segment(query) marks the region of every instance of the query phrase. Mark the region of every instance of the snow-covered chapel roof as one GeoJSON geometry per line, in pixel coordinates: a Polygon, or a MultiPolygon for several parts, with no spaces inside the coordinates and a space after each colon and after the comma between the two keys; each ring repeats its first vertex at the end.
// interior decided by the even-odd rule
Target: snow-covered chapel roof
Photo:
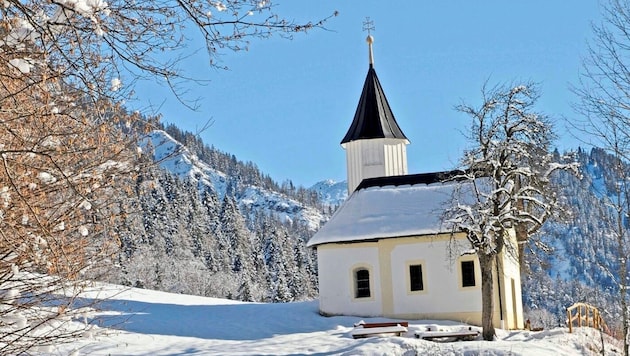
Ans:
{"type": "Polygon", "coordinates": [[[397,237],[427,235],[450,232],[450,227],[442,223],[442,214],[450,200],[457,185],[466,183],[451,180],[443,182],[444,177],[453,176],[454,172],[447,172],[366,179],[361,184],[329,220],[309,241],[307,245],[311,247],[328,243],[351,242],[397,237]]]}

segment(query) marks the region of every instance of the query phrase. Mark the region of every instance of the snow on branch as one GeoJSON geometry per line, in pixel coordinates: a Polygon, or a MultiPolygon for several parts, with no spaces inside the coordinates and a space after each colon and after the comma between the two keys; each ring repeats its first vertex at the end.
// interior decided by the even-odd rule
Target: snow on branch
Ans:
{"type": "Polygon", "coordinates": [[[121,98],[130,92],[120,91],[122,82],[131,83],[137,78],[153,77],[171,86],[178,98],[180,93],[178,85],[182,79],[193,83],[200,73],[187,73],[179,65],[183,59],[191,55],[192,40],[197,39],[207,51],[209,67],[224,68],[218,59],[225,50],[235,51],[248,50],[251,40],[267,38],[275,34],[288,38],[296,33],[322,27],[333,14],[326,18],[298,23],[281,17],[270,1],[239,0],[227,1],[208,1],[186,0],[171,1],[143,0],[132,1],[120,0],[56,0],[50,1],[28,0],[4,0],[1,22],[4,30],[0,32],[0,58],[19,73],[32,75],[37,69],[45,67],[54,72],[68,84],[81,87],[91,95],[121,98]]]}
{"type": "MultiPolygon", "coordinates": [[[[575,171],[576,163],[563,163],[554,161],[549,148],[554,137],[552,125],[545,115],[532,111],[538,95],[537,87],[533,82],[525,85],[507,86],[497,86],[489,90],[484,88],[484,101],[478,108],[463,104],[458,106],[458,110],[469,115],[472,122],[471,131],[467,136],[473,147],[466,151],[461,161],[461,165],[465,171],[470,173],[466,178],[473,183],[474,192],[459,190],[459,196],[454,196],[452,205],[447,211],[447,219],[458,228],[469,233],[469,239],[474,246],[497,246],[484,251],[498,254],[506,242],[507,231],[520,225],[527,226],[526,231],[535,231],[558,207],[552,194],[548,193],[549,175],[558,170],[575,171]]],[[[526,240],[528,236],[517,236],[526,240]]]]}

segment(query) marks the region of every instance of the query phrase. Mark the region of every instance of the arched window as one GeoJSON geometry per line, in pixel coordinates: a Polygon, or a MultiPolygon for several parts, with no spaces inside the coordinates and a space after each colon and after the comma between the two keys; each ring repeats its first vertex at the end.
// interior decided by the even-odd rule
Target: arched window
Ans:
{"type": "Polygon", "coordinates": [[[369,271],[366,269],[362,268],[355,271],[355,298],[368,298],[371,296],[370,287],[370,278],[369,271]]]}

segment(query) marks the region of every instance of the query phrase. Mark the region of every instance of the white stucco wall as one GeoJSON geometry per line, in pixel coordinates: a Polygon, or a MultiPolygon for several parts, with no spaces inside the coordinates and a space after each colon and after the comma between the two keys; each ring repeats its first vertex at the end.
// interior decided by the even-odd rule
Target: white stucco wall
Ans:
{"type": "Polygon", "coordinates": [[[377,243],[360,243],[345,246],[335,245],[326,245],[318,247],[318,258],[320,311],[324,314],[331,315],[353,315],[376,316],[382,314],[381,281],[378,258],[377,243]],[[371,294],[370,298],[355,298],[354,291],[354,280],[353,271],[359,267],[366,267],[370,272],[371,294]]]}
{"type": "MultiPolygon", "coordinates": [[[[481,291],[480,286],[481,276],[478,263],[473,256],[463,256],[465,260],[475,260],[475,274],[476,286],[463,288],[462,289],[459,264],[462,259],[458,256],[448,256],[449,242],[446,238],[433,241],[425,237],[426,243],[412,243],[396,244],[391,253],[391,260],[393,275],[393,312],[398,315],[417,314],[434,314],[438,312],[462,313],[479,312],[481,304],[481,291]],[[424,291],[410,292],[408,284],[408,265],[421,263],[424,283],[424,291]]],[[[457,251],[457,247],[453,247],[454,251],[457,251]]],[[[465,251],[461,247],[458,251],[465,251]]]]}
{"type": "Polygon", "coordinates": [[[524,327],[521,284],[520,271],[516,241],[513,235],[511,237],[511,244],[507,245],[501,256],[502,262],[502,275],[498,277],[502,279],[502,287],[503,299],[505,304],[504,309],[504,315],[505,327],[513,329],[524,327]]]}
{"type": "MultiPolygon", "coordinates": [[[[450,241],[449,237],[435,238],[424,236],[406,238],[384,239],[374,242],[319,245],[318,252],[320,311],[326,315],[393,316],[410,317],[423,315],[479,313],[481,306],[480,271],[475,256],[452,257],[448,256],[450,241]],[[370,271],[372,297],[368,298],[354,298],[354,277],[353,272],[358,267],[367,267],[370,271]],[[422,263],[424,287],[423,291],[409,292],[408,279],[408,265],[422,263]],[[475,274],[476,286],[462,288],[459,263],[462,259],[475,261],[475,274]]],[[[460,242],[450,246],[452,251],[465,251],[465,244],[460,242]]]]}
{"type": "MultiPolygon", "coordinates": [[[[320,292],[320,313],[328,315],[384,316],[394,318],[417,319],[444,319],[461,321],[481,325],[481,273],[476,255],[463,253],[471,248],[464,235],[459,235],[457,240],[452,240],[450,234],[439,235],[391,238],[368,242],[322,244],[318,246],[318,257],[320,292]],[[355,298],[354,291],[355,282],[353,273],[359,266],[370,270],[371,294],[370,298],[355,298]],[[409,291],[409,265],[422,264],[423,291],[409,291]],[[474,261],[476,286],[462,288],[461,261],[474,261]]],[[[522,302],[518,261],[511,255],[501,255],[499,280],[494,281],[495,301],[494,326],[512,329],[523,327],[522,302]],[[501,303],[498,302],[500,281],[501,303]],[[499,316],[503,315],[503,324],[499,316]]]]}

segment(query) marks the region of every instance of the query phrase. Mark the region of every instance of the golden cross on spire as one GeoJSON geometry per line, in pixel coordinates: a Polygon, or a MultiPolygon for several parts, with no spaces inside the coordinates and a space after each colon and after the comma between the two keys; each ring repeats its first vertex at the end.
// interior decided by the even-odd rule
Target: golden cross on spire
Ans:
{"type": "Polygon", "coordinates": [[[369,47],[369,62],[370,66],[373,66],[374,61],[373,60],[373,56],[372,45],[374,41],[373,37],[371,35],[371,31],[375,30],[374,24],[372,20],[370,20],[370,17],[366,17],[366,19],[363,23],[363,31],[367,31],[368,35],[366,39],[367,42],[369,47]]]}

